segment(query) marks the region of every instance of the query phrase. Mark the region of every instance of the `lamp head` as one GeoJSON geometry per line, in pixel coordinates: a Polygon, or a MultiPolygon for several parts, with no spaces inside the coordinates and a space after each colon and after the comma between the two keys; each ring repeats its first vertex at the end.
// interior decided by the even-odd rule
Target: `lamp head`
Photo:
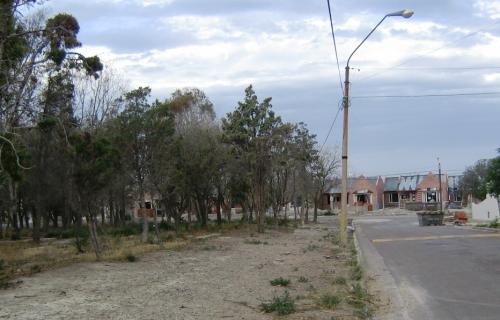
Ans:
{"type": "Polygon", "coordinates": [[[409,18],[413,16],[414,12],[415,11],[409,10],[402,10],[400,11],[399,11],[387,14],[386,16],[400,16],[405,18],[409,18]]]}

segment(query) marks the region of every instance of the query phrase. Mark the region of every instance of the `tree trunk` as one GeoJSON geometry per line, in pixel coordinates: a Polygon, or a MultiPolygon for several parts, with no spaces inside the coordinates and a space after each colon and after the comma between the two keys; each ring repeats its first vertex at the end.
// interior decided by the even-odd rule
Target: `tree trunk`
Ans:
{"type": "Polygon", "coordinates": [[[42,209],[41,208],[40,200],[38,199],[37,198],[35,206],[32,209],[32,218],[33,228],[32,237],[34,242],[38,244],[40,243],[40,213],[42,209]]]}
{"type": "Polygon", "coordinates": [[[305,218],[305,224],[308,224],[309,222],[309,201],[306,201],[306,205],[305,218]]]}
{"type": "Polygon", "coordinates": [[[318,202],[320,202],[316,199],[314,203],[314,215],[313,222],[316,223],[317,223],[318,217],[318,202]]]}
{"type": "Polygon", "coordinates": [[[148,227],[149,227],[148,223],[148,219],[147,215],[146,210],[141,210],[145,204],[144,190],[143,189],[142,184],[140,184],[139,189],[140,196],[139,199],[139,209],[142,214],[142,234],[141,239],[142,243],[146,243],[148,240],[148,227]]]}
{"type": "Polygon", "coordinates": [[[160,236],[159,228],[157,218],[157,211],[156,206],[154,209],[153,207],[154,214],[154,218],[153,216],[154,222],[155,232],[157,240],[157,244],[159,245],[162,250],[163,248],[163,243],[160,236]]]}

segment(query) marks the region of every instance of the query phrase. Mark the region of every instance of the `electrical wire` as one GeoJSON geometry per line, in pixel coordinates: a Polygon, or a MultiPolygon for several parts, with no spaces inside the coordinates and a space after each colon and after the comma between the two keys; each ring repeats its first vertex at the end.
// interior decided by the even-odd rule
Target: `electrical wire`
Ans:
{"type": "Polygon", "coordinates": [[[341,110],[343,109],[342,102],[344,100],[340,100],[339,102],[339,106],[336,114],[330,127],[327,135],[319,151],[319,153],[321,153],[330,136],[330,135],[337,120],[341,110]]]}
{"type": "Polygon", "coordinates": [[[350,98],[352,99],[365,99],[388,98],[414,98],[437,97],[448,97],[469,96],[473,96],[496,95],[500,95],[499,91],[495,92],[487,92],[465,93],[461,93],[439,94],[432,94],[410,95],[378,95],[368,96],[370,95],[362,96],[354,96],[350,98]]]}
{"type": "Polygon", "coordinates": [[[379,76],[384,73],[394,68],[396,68],[406,64],[411,61],[420,58],[422,58],[428,55],[443,49],[449,46],[465,39],[471,37],[492,27],[500,24],[500,20],[491,24],[469,33],[455,40],[446,43],[440,47],[417,55],[413,57],[407,59],[400,63],[388,68],[384,71],[372,74],[357,80],[358,82],[370,79],[379,76]]]}
{"type": "MultiPolygon", "coordinates": [[[[422,66],[418,66],[416,67],[394,67],[390,68],[390,71],[396,71],[403,70],[401,71],[412,70],[491,70],[500,69],[500,66],[480,66],[476,67],[472,66],[462,67],[442,67],[422,66]]],[[[354,68],[357,69],[363,69],[382,70],[386,70],[389,68],[383,67],[366,67],[362,68],[354,68]]]]}
{"type": "Polygon", "coordinates": [[[327,0],[329,15],[331,30],[332,37],[335,51],[335,54],[338,72],[339,78],[339,82],[342,93],[343,96],[344,87],[343,89],[343,87],[341,74],[337,48],[335,34],[333,24],[332,14],[331,9],[330,0],[327,0]]]}

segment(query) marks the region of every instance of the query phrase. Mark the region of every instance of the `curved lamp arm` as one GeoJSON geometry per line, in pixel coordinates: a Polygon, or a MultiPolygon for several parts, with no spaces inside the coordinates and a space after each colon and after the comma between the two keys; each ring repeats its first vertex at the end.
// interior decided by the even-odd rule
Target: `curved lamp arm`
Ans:
{"type": "Polygon", "coordinates": [[[385,15],[380,21],[369,33],[355,49],[351,54],[348,59],[347,62],[347,67],[349,67],[349,64],[351,59],[354,54],[361,46],[371,35],[387,17],[400,16],[405,18],[409,18],[413,16],[414,12],[410,10],[402,10],[396,12],[390,13],[385,15]]]}

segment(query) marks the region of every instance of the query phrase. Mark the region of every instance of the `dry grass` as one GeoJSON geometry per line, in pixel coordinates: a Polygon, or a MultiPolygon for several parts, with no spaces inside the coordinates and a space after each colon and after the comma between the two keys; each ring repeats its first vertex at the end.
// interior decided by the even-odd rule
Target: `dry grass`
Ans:
{"type": "MultiPolygon", "coordinates": [[[[11,279],[16,277],[30,275],[45,270],[59,267],[78,262],[88,262],[97,261],[92,247],[87,245],[84,253],[77,254],[76,249],[71,239],[57,240],[51,239],[44,241],[38,245],[30,241],[0,241],[0,255],[5,263],[4,270],[4,279],[11,279]]],[[[102,248],[102,261],[127,261],[127,256],[132,255],[139,257],[144,254],[150,252],[160,250],[159,244],[141,243],[140,236],[114,237],[106,236],[101,236],[100,240],[102,248]]],[[[185,240],[181,239],[163,243],[164,250],[178,249],[189,243],[185,240]]]]}

